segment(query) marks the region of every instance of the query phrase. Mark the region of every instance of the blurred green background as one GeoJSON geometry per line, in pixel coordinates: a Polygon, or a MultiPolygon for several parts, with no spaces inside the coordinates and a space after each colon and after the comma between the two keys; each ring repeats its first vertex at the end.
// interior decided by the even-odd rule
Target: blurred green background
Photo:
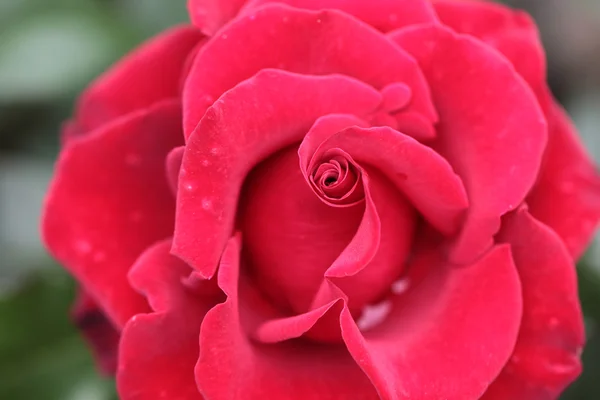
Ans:
{"type": "MultiPolygon", "coordinates": [[[[0,399],[87,400],[106,400],[116,398],[113,381],[98,376],[87,349],[68,319],[68,312],[73,295],[73,281],[45,253],[39,241],[38,228],[39,211],[58,150],[58,130],[60,123],[70,115],[75,97],[91,79],[144,39],[173,24],[186,20],[185,0],[0,0],[0,399]]],[[[513,5],[526,9],[538,20],[549,55],[549,73],[552,89],[574,118],[590,151],[600,161],[600,50],[600,0],[506,0],[513,5]]],[[[567,400],[600,399],[600,246],[594,245],[579,266],[580,290],[586,316],[588,343],[584,355],[585,371],[581,379],[562,397],[567,400]]]]}

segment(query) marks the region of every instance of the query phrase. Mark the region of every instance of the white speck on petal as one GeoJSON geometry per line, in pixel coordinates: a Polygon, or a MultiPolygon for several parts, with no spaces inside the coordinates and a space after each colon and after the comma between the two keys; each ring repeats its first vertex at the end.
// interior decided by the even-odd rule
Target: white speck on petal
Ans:
{"type": "Polygon", "coordinates": [[[92,245],[86,240],[80,239],[75,242],[74,246],[76,251],[81,254],[83,255],[88,254],[92,251],[92,245]]]}
{"type": "Polygon", "coordinates": [[[407,291],[410,287],[410,283],[408,279],[404,278],[394,282],[391,286],[391,289],[393,293],[398,295],[403,293],[407,291]]]}
{"type": "Polygon", "coordinates": [[[361,316],[357,321],[357,325],[361,331],[365,331],[370,329],[378,325],[383,322],[390,312],[392,307],[392,301],[386,300],[379,303],[372,305],[368,305],[364,307],[363,312],[361,316]]]}
{"type": "Polygon", "coordinates": [[[201,205],[204,210],[209,210],[211,209],[213,204],[211,200],[209,199],[204,199],[201,201],[201,205]]]}

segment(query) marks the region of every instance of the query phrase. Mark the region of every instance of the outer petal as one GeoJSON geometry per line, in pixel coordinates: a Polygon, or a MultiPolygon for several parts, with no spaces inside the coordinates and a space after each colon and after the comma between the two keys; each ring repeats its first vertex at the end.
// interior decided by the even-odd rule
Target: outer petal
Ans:
{"type": "Polygon", "coordinates": [[[429,0],[375,0],[367,2],[363,0],[250,0],[247,5],[242,11],[244,14],[248,14],[260,7],[266,4],[273,3],[283,3],[298,8],[313,10],[335,9],[347,13],[384,32],[410,25],[415,24],[429,23],[437,21],[436,15],[429,0]]]}
{"type": "Polygon", "coordinates": [[[512,358],[501,374],[487,391],[483,399],[488,400],[520,399],[537,400],[557,399],[559,395],[581,372],[580,355],[584,340],[583,319],[578,300],[575,267],[572,260],[560,238],[550,229],[535,219],[523,208],[503,218],[503,227],[498,236],[499,240],[510,244],[522,285],[524,312],[518,339],[512,358]]]}
{"type": "Polygon", "coordinates": [[[251,15],[240,18],[225,28],[199,52],[186,83],[184,93],[184,127],[186,138],[190,136],[207,109],[221,94],[265,68],[276,68],[306,74],[321,75],[339,73],[354,77],[380,89],[392,83],[401,82],[409,86],[412,91],[412,99],[406,111],[421,113],[425,122],[424,129],[431,125],[437,116],[431,102],[426,82],[416,63],[410,56],[379,32],[349,15],[336,11],[315,12],[296,9],[281,5],[272,5],[262,8],[251,15]],[[232,46],[237,50],[233,53],[232,46]]]}
{"type": "Polygon", "coordinates": [[[74,305],[71,311],[73,320],[83,335],[85,339],[93,351],[99,368],[105,375],[115,375],[117,367],[117,356],[120,333],[107,318],[91,297],[85,291],[80,289],[74,305]]]}
{"type": "Polygon", "coordinates": [[[542,100],[549,123],[549,141],[538,182],[527,199],[531,214],[558,233],[567,246],[572,257],[577,260],[584,252],[591,240],[600,220],[600,173],[578,137],[576,129],[562,108],[553,100],[549,94],[545,94],[542,100]]]}
{"type": "MultiPolygon", "coordinates": [[[[123,330],[119,356],[118,389],[121,400],[185,399],[203,399],[197,388],[193,371],[199,352],[197,337],[201,322],[208,310],[218,302],[219,298],[210,295],[206,296],[184,287],[183,282],[191,273],[190,267],[175,257],[170,255],[171,239],[158,243],[147,250],[138,260],[131,271],[130,278],[132,285],[147,297],[155,313],[136,315],[129,321],[123,330]]],[[[212,284],[206,280],[205,285],[212,284]]]]}
{"type": "Polygon", "coordinates": [[[452,266],[438,257],[434,248],[429,246],[417,252],[414,263],[409,267],[411,287],[407,292],[392,298],[391,312],[380,325],[361,333],[347,310],[342,313],[341,321],[344,340],[353,356],[373,382],[382,399],[447,400],[477,400],[503,367],[511,354],[518,332],[522,309],[520,285],[508,246],[496,247],[475,263],[461,267],[452,266]]]}
{"type": "Polygon", "coordinates": [[[270,398],[275,399],[321,400],[346,399],[368,400],[378,398],[371,384],[345,350],[338,346],[322,346],[306,342],[292,341],[280,344],[258,345],[251,342],[243,332],[240,317],[253,312],[238,301],[239,256],[240,246],[238,239],[231,239],[223,255],[218,275],[218,283],[227,296],[227,300],[210,310],[203,321],[200,336],[200,357],[196,366],[196,377],[200,391],[207,398],[214,400],[254,400],[270,398]]]}
{"type": "Polygon", "coordinates": [[[440,118],[438,128],[439,140],[433,145],[447,159],[462,178],[469,197],[470,207],[464,227],[453,250],[452,258],[458,262],[468,262],[479,255],[492,244],[492,237],[500,228],[500,216],[518,206],[523,200],[535,182],[546,143],[547,129],[544,116],[531,90],[506,59],[489,47],[469,36],[459,35],[439,26],[429,26],[399,31],[392,37],[417,59],[428,79],[440,118]]]}
{"type": "Polygon", "coordinates": [[[202,37],[201,33],[192,27],[182,26],[167,31],[152,39],[126,57],[97,79],[82,95],[77,105],[76,120],[65,133],[66,138],[73,137],[97,128],[124,114],[149,107],[159,101],[178,97],[185,63],[192,49],[198,44],[202,37]]]}
{"type": "Polygon", "coordinates": [[[461,33],[468,34],[474,36],[500,51],[505,57],[509,59],[517,71],[535,91],[546,84],[546,63],[544,51],[535,22],[528,14],[520,10],[515,10],[501,4],[485,1],[433,0],[434,7],[442,23],[461,33]]]}
{"type": "Polygon", "coordinates": [[[235,17],[240,9],[248,0],[187,0],[188,12],[193,23],[205,33],[208,35],[212,35],[219,30],[220,27],[235,17]]]}
{"type": "Polygon", "coordinates": [[[350,78],[338,76],[319,77],[298,75],[276,70],[266,70],[228,92],[208,110],[197,130],[187,144],[180,176],[177,218],[173,250],[205,277],[211,277],[214,273],[221,253],[228,238],[232,233],[239,193],[247,173],[258,163],[277,151],[300,141],[314,122],[319,116],[331,113],[349,113],[363,116],[371,112],[379,103],[381,98],[378,92],[366,85],[350,78]]]}
{"type": "Polygon", "coordinates": [[[46,201],[42,228],[44,240],[52,254],[78,279],[118,329],[132,316],[147,309],[145,300],[131,289],[126,277],[129,268],[141,252],[149,245],[172,234],[174,218],[174,200],[169,189],[165,172],[165,159],[169,151],[182,142],[179,103],[166,102],[146,110],[131,114],[67,146],[61,153],[46,201]]]}
{"type": "Polygon", "coordinates": [[[546,87],[546,65],[544,52],[535,23],[527,14],[490,2],[464,2],[449,0],[435,0],[434,5],[439,16],[443,23],[462,33],[467,33],[475,36],[502,52],[535,91],[542,106],[548,122],[548,144],[537,183],[527,200],[531,213],[538,219],[553,228],[564,240],[572,256],[577,260],[586,248],[600,219],[600,180],[592,159],[588,154],[577,135],[576,130],[566,114],[554,100],[546,87]]]}

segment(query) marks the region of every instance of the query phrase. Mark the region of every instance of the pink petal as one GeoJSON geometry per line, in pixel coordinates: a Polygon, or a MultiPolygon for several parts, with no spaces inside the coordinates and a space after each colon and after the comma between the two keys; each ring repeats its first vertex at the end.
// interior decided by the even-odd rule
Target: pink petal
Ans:
{"type": "Polygon", "coordinates": [[[334,11],[311,12],[276,4],[264,7],[249,16],[241,17],[225,28],[200,51],[188,78],[184,92],[184,130],[188,139],[207,109],[220,95],[264,68],[277,68],[299,73],[321,75],[339,73],[354,77],[380,89],[391,83],[403,82],[412,89],[412,98],[409,109],[421,113],[431,125],[437,116],[432,106],[427,85],[415,61],[406,53],[378,31],[346,14],[334,11]]]}
{"type": "Polygon", "coordinates": [[[226,24],[229,20],[233,19],[247,0],[187,0],[188,11],[193,24],[202,30],[206,35],[212,35],[219,30],[221,26],[226,24]]]}
{"type": "Polygon", "coordinates": [[[238,199],[245,177],[254,166],[276,152],[301,140],[310,127],[319,116],[331,113],[351,113],[360,117],[369,114],[381,101],[379,93],[365,84],[344,76],[328,76],[324,77],[304,76],[276,70],[265,70],[228,92],[208,110],[197,130],[188,141],[180,175],[177,217],[173,251],[184,259],[204,277],[211,277],[214,273],[221,253],[228,238],[232,233],[238,199]]]}
{"type": "Polygon", "coordinates": [[[117,356],[120,333],[110,322],[99,307],[85,290],[79,289],[77,298],[71,312],[74,323],[81,332],[94,354],[98,366],[102,373],[109,375],[115,375],[117,368],[117,356]]]}
{"type": "Polygon", "coordinates": [[[404,294],[393,296],[390,312],[382,323],[361,334],[347,309],[342,312],[341,320],[343,337],[354,358],[376,386],[380,396],[385,399],[446,400],[476,400],[498,374],[509,358],[517,338],[522,308],[520,284],[508,246],[496,247],[472,265],[459,267],[450,264],[438,256],[437,243],[418,249],[413,264],[409,266],[411,286],[404,294]]]}
{"type": "Polygon", "coordinates": [[[503,218],[503,226],[498,236],[500,241],[510,244],[522,285],[523,295],[523,316],[517,343],[509,363],[483,396],[485,400],[523,399],[534,400],[547,400],[556,399],[559,395],[581,372],[580,355],[584,341],[584,326],[577,293],[577,281],[574,264],[560,238],[550,229],[533,218],[524,207],[503,218]]]}
{"type": "Polygon", "coordinates": [[[162,100],[177,98],[180,92],[180,83],[185,62],[189,54],[202,38],[201,33],[192,27],[182,26],[169,30],[150,40],[120,61],[92,83],[86,90],[78,101],[76,116],[76,122],[67,137],[71,137],[90,131],[110,122],[116,118],[132,112],[149,107],[162,100]]]}
{"type": "Polygon", "coordinates": [[[165,102],[148,109],[131,114],[67,145],[61,153],[46,201],[42,229],[44,241],[51,252],[82,284],[117,328],[121,328],[130,317],[147,309],[146,301],[131,289],[126,278],[127,272],[140,253],[149,245],[172,234],[174,218],[174,200],[167,183],[164,164],[168,151],[182,143],[180,120],[181,113],[179,103],[165,102]]]}
{"type": "Polygon", "coordinates": [[[171,240],[165,240],[151,247],[137,260],[130,273],[130,279],[133,286],[146,296],[154,311],[153,313],[136,315],[127,324],[123,330],[120,351],[117,381],[120,398],[124,400],[143,399],[204,399],[198,391],[193,370],[199,354],[197,337],[201,322],[207,311],[219,301],[218,297],[197,293],[183,286],[182,281],[191,273],[191,269],[183,262],[170,254],[171,240]]]}
{"type": "Polygon", "coordinates": [[[347,13],[384,32],[410,25],[434,22],[438,21],[433,8],[428,0],[375,0],[371,1],[357,0],[250,0],[246,6],[242,9],[242,14],[249,14],[263,5],[273,3],[280,3],[289,5],[298,8],[313,10],[335,9],[347,13]]]}
{"type": "Polygon", "coordinates": [[[546,93],[541,96],[549,123],[549,141],[538,182],[527,199],[531,214],[536,218],[553,229],[564,241],[572,257],[576,260],[581,256],[590,243],[600,220],[600,175],[592,158],[586,150],[578,136],[576,128],[564,111],[552,98],[550,94],[546,93]]]}
{"type": "Polygon", "coordinates": [[[458,35],[440,26],[430,26],[397,31],[392,37],[417,59],[428,80],[440,118],[438,129],[439,139],[433,145],[450,163],[462,179],[469,197],[470,207],[464,227],[453,250],[453,259],[459,262],[468,262],[478,256],[492,244],[492,237],[500,228],[500,216],[518,206],[532,187],[537,176],[546,142],[546,122],[539,105],[531,90],[506,59],[492,49],[471,37],[458,35]]]}
{"type": "Polygon", "coordinates": [[[243,398],[248,400],[273,399],[307,400],[378,399],[377,395],[369,381],[344,349],[339,346],[325,346],[297,341],[289,341],[284,343],[264,345],[255,344],[245,335],[239,318],[253,311],[238,300],[239,259],[240,245],[238,237],[230,240],[222,257],[218,275],[218,283],[227,296],[227,300],[210,310],[203,321],[200,336],[200,356],[195,370],[198,387],[205,397],[214,400],[228,400],[232,398],[243,398]]]}

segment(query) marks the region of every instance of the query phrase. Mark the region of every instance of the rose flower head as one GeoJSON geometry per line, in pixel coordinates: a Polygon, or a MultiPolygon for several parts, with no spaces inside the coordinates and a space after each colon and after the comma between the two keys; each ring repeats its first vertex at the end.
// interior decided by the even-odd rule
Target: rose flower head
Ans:
{"type": "Polygon", "coordinates": [[[175,27],[143,44],[91,84],[78,101],[74,117],[63,127],[62,148],[45,205],[42,234],[49,250],[78,281],[80,292],[72,313],[105,373],[116,375],[119,398],[126,400],[185,399],[228,400],[237,399],[536,400],[555,399],[580,374],[584,332],[574,265],[590,241],[600,218],[600,179],[573,126],[547,88],[545,57],[534,22],[523,12],[482,1],[439,0],[189,0],[190,25],[175,27]]]}

